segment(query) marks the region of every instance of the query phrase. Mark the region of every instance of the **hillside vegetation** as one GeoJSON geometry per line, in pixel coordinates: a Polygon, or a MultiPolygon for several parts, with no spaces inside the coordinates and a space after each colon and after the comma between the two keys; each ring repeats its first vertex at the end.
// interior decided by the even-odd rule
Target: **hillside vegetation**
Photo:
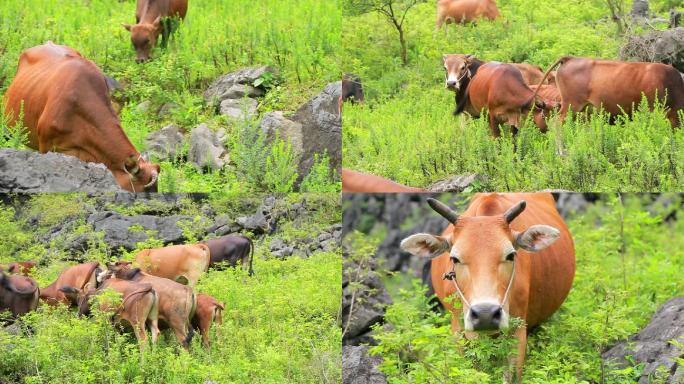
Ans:
{"type": "MultiPolygon", "coordinates": [[[[623,196],[623,201],[616,195],[603,195],[601,201],[588,206],[586,212],[571,214],[567,222],[575,245],[576,255],[576,273],[570,294],[561,307],[553,316],[531,331],[528,341],[523,383],[596,383],[625,384],[634,383],[639,377],[643,366],[637,365],[623,369],[616,369],[601,361],[601,352],[638,331],[646,325],[657,308],[669,299],[684,294],[684,281],[678,276],[684,265],[682,232],[684,225],[678,213],[672,214],[682,202],[680,196],[665,196],[656,203],[649,197],[634,195],[623,196]]],[[[388,377],[388,383],[500,383],[509,354],[518,346],[512,337],[484,338],[468,341],[450,331],[450,314],[433,312],[424,294],[427,288],[412,275],[421,271],[387,273],[385,281],[394,304],[389,306],[385,315],[385,325],[375,325],[374,336],[378,343],[370,352],[385,359],[380,368],[388,377]]],[[[362,257],[383,240],[387,229],[379,223],[374,229],[347,239],[351,247],[362,257]]],[[[402,224],[402,228],[410,228],[420,220],[413,211],[402,224]]],[[[650,383],[661,383],[671,372],[662,372],[652,375],[650,383]]]]}
{"type": "MultiPolygon", "coordinates": [[[[555,115],[549,121],[550,129],[545,135],[528,122],[513,141],[508,131],[501,140],[491,139],[487,116],[475,119],[462,115],[454,117],[454,94],[445,89],[442,54],[467,53],[486,61],[527,62],[546,68],[562,56],[569,55],[616,59],[622,42],[605,1],[587,0],[556,2],[538,2],[523,0],[497,0],[502,17],[495,21],[481,21],[474,25],[450,25],[447,38],[443,30],[434,33],[435,2],[422,2],[409,11],[404,26],[408,48],[408,65],[402,65],[397,32],[381,15],[374,13],[346,17],[343,27],[344,71],[360,74],[367,97],[364,105],[344,105],[343,151],[345,167],[386,177],[407,185],[422,187],[451,176],[477,173],[489,178],[479,189],[497,191],[541,190],[550,188],[583,191],[656,191],[679,190],[684,184],[684,130],[671,128],[661,109],[651,113],[644,107],[631,119],[620,119],[612,126],[606,116],[596,113],[573,122],[569,118],[563,125],[555,115]]],[[[651,1],[651,8],[667,20],[667,11],[674,2],[651,1]]],[[[666,22],[652,22],[654,28],[666,29],[666,22]]],[[[633,26],[632,33],[638,33],[647,27],[633,26]]]]}
{"type": "MultiPolygon", "coordinates": [[[[338,1],[295,0],[286,2],[273,0],[258,1],[244,0],[228,1],[218,0],[190,1],[185,21],[173,36],[166,51],[158,47],[152,52],[153,60],[144,64],[136,64],[130,33],[122,27],[122,23],[135,23],[135,0],[78,0],[74,1],[32,0],[7,0],[0,9],[0,94],[4,93],[14,77],[19,56],[24,49],[50,41],[72,47],[97,64],[106,74],[118,80],[125,88],[118,97],[128,100],[120,114],[122,126],[137,150],[146,151],[144,139],[150,133],[172,123],[188,131],[200,123],[207,123],[212,129],[227,128],[225,143],[232,158],[237,159],[252,155],[266,164],[265,158],[271,156],[270,166],[263,170],[271,184],[286,184],[291,174],[282,172],[282,168],[294,169],[291,150],[286,154],[281,148],[272,152],[269,145],[255,153],[258,120],[230,122],[221,116],[215,116],[214,109],[207,106],[202,95],[210,83],[219,76],[247,66],[272,65],[280,75],[262,79],[261,83],[269,88],[269,93],[260,101],[259,112],[281,110],[290,114],[329,83],[340,79],[338,58],[342,17],[338,1]],[[165,103],[173,103],[178,107],[160,116],[157,112],[165,103]],[[138,107],[144,101],[147,108],[138,107]]],[[[161,162],[160,192],[189,191],[193,192],[275,190],[275,186],[247,178],[249,163],[240,163],[209,174],[201,174],[185,161],[186,147],[176,160],[161,162]]],[[[326,173],[317,180],[309,190],[338,190],[326,173]]],[[[0,141],[1,146],[22,147],[19,140],[0,141]]]]}
{"type": "MultiPolygon", "coordinates": [[[[109,313],[95,314],[93,318],[79,317],[75,309],[53,308],[43,304],[6,330],[0,327],[0,350],[4,351],[0,364],[0,383],[7,383],[278,383],[339,383],[341,351],[338,321],[341,292],[341,257],[338,251],[316,251],[307,257],[275,257],[269,247],[274,238],[292,242],[321,233],[340,221],[338,197],[333,195],[291,195],[277,198],[274,210],[283,210],[298,204],[306,207],[306,213],[290,221],[280,219],[277,230],[270,235],[245,234],[255,239],[254,276],[241,269],[211,270],[201,278],[195,291],[211,295],[225,304],[222,326],[213,325],[210,348],[205,350],[197,332],[188,351],[181,348],[170,330],[164,331],[157,345],[141,353],[133,333],[122,333],[112,326],[109,313]]],[[[33,276],[42,288],[53,282],[64,268],[85,260],[103,263],[121,258],[131,260],[139,248],[163,246],[156,233],[148,233],[149,238],[130,251],[115,249],[101,240],[95,240],[86,251],[68,248],[68,240],[83,234],[93,234],[84,212],[109,211],[128,216],[143,214],[158,216],[185,215],[190,217],[183,227],[184,244],[199,241],[200,226],[212,223],[208,212],[233,217],[252,213],[265,196],[236,198],[191,196],[171,201],[161,198],[126,203],[108,196],[88,197],[81,195],[37,195],[33,197],[7,198],[11,204],[0,205],[0,265],[19,260],[32,260],[40,264],[33,276]],[[44,208],[60,205],[61,210],[44,208]]]]}

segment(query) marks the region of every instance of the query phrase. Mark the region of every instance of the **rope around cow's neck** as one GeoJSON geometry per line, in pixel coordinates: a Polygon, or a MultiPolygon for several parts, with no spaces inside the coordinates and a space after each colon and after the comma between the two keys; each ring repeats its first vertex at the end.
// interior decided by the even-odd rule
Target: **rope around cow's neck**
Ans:
{"type": "MultiPolygon", "coordinates": [[[[133,181],[134,176],[128,171],[125,164],[124,163],[123,169],[125,172],[125,173],[129,175],[129,181],[131,185],[132,191],[133,193],[137,193],[136,192],[133,181]]],[[[142,158],[142,154],[140,153],[139,152],[139,156],[137,160],[136,161],[136,165],[137,163],[139,168],[139,163],[142,158]]]]}
{"type": "MultiPolygon", "coordinates": [[[[470,304],[463,294],[457,282],[455,269],[457,264],[452,261],[452,270],[449,272],[444,274],[443,279],[452,281],[461,300],[463,304],[469,308],[471,308],[470,304]]],[[[513,270],[501,304],[501,307],[504,308],[508,300],[510,292],[515,276],[516,262],[513,262],[513,270]]]]}

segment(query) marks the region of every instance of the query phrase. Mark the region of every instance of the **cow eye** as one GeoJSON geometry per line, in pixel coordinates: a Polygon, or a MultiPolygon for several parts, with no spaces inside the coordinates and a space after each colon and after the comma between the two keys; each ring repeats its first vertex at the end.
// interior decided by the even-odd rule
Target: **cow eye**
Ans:
{"type": "Polygon", "coordinates": [[[517,254],[515,251],[511,251],[506,257],[506,261],[508,261],[513,262],[517,254]]]}
{"type": "Polygon", "coordinates": [[[454,264],[457,264],[461,262],[457,255],[456,254],[452,252],[450,255],[450,257],[454,264]]]}

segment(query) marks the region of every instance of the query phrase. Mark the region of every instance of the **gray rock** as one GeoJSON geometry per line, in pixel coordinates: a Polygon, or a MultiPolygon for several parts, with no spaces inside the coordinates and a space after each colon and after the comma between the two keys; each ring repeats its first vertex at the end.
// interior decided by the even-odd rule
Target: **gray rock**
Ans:
{"type": "Polygon", "coordinates": [[[628,37],[627,41],[620,51],[620,59],[627,60],[649,62],[658,62],[672,65],[681,72],[684,72],[684,28],[681,27],[662,31],[652,31],[643,35],[636,35],[628,37]]]}
{"type": "Polygon", "coordinates": [[[88,193],[115,192],[123,192],[112,173],[102,164],[84,162],[75,157],[52,152],[43,154],[33,151],[23,151],[11,149],[0,149],[0,193],[60,192],[84,192],[88,193]]]}
{"type": "Polygon", "coordinates": [[[150,110],[151,106],[151,101],[149,100],[144,100],[136,106],[135,110],[137,113],[144,114],[148,112],[150,110]]]}
{"type": "Polygon", "coordinates": [[[647,17],[649,13],[649,4],[647,0],[634,0],[630,14],[633,17],[647,17]]]}
{"type": "Polygon", "coordinates": [[[589,203],[585,196],[580,193],[559,193],[556,203],[556,206],[561,216],[566,220],[571,214],[575,214],[584,212],[589,203]]]}
{"type": "Polygon", "coordinates": [[[183,140],[183,135],[179,127],[173,124],[165,127],[160,130],[150,133],[145,140],[145,145],[148,151],[161,160],[172,160],[176,158],[182,148],[183,140]]]}
{"type": "Polygon", "coordinates": [[[163,117],[174,112],[179,110],[180,106],[177,104],[172,102],[168,102],[163,104],[162,104],[159,108],[157,112],[158,117],[163,117]]]}
{"type": "Polygon", "coordinates": [[[299,181],[309,173],[314,161],[314,154],[322,155],[326,151],[329,157],[331,168],[339,175],[341,171],[341,136],[342,124],[338,106],[338,102],[341,92],[341,81],[328,84],[322,92],[315,96],[297,110],[291,121],[301,124],[303,152],[298,167],[300,177],[299,181]]]}
{"type": "Polygon", "coordinates": [[[482,184],[486,183],[486,178],[482,176],[475,174],[463,176],[455,176],[451,178],[437,182],[428,187],[429,192],[437,192],[441,193],[448,192],[454,192],[459,193],[463,191],[467,188],[474,185],[478,184],[482,185],[482,184]]]}
{"type": "Polygon", "coordinates": [[[286,247],[287,245],[283,240],[278,238],[275,238],[271,240],[269,247],[270,251],[274,252],[282,249],[286,247]]]}
{"type": "Polygon", "coordinates": [[[269,66],[261,66],[259,67],[251,67],[242,69],[222,76],[211,84],[204,94],[205,99],[209,105],[216,106],[220,104],[223,100],[241,98],[245,95],[248,97],[256,97],[261,96],[265,93],[263,89],[253,87],[254,81],[262,76],[267,72],[277,74],[277,70],[269,66]]]}
{"type": "Polygon", "coordinates": [[[269,112],[263,115],[260,125],[260,127],[268,144],[278,137],[283,140],[289,141],[295,154],[302,155],[304,151],[303,146],[302,125],[284,117],[283,112],[279,111],[269,112]]]}
{"type": "Polygon", "coordinates": [[[257,213],[251,216],[245,217],[239,217],[237,220],[237,224],[241,226],[242,228],[255,234],[261,234],[270,233],[271,225],[268,217],[261,212],[257,212],[257,213]]]}
{"type": "Polygon", "coordinates": [[[663,372],[666,376],[664,383],[681,383],[676,377],[684,374],[675,359],[680,356],[681,351],[669,342],[684,337],[684,297],[675,297],[664,304],[658,309],[647,326],[637,334],[624,341],[619,343],[603,353],[602,358],[608,363],[620,368],[624,368],[636,364],[645,364],[638,383],[643,384],[649,383],[649,375],[657,370],[663,372]],[[626,356],[632,356],[633,364],[627,360],[626,356]]]}
{"type": "Polygon", "coordinates": [[[257,114],[257,109],[258,103],[255,99],[245,98],[243,99],[226,99],[220,102],[220,113],[233,119],[240,120],[244,120],[253,119],[257,114]]]}
{"type": "Polygon", "coordinates": [[[216,136],[216,134],[205,124],[201,124],[191,131],[190,146],[188,153],[188,161],[191,163],[200,171],[208,167],[213,170],[217,170],[223,167],[226,163],[227,153],[225,148],[216,136]]]}
{"type": "Polygon", "coordinates": [[[343,384],[387,384],[386,376],[378,370],[378,366],[383,362],[381,356],[368,356],[368,346],[343,346],[342,367],[342,380],[343,384]]]}
{"type": "MultiPolygon", "coordinates": [[[[93,214],[88,217],[87,222],[92,226],[94,231],[102,231],[104,235],[103,241],[113,250],[117,250],[120,246],[129,251],[136,247],[136,243],[148,240],[147,231],[155,231],[154,237],[160,240],[165,244],[181,244],[185,239],[182,230],[178,224],[181,221],[192,221],[191,217],[182,215],[162,216],[142,215],[130,216],[126,216],[113,212],[106,211],[93,214]],[[130,229],[135,226],[139,228],[130,229]]],[[[79,244],[71,244],[77,248],[79,244]]]]}

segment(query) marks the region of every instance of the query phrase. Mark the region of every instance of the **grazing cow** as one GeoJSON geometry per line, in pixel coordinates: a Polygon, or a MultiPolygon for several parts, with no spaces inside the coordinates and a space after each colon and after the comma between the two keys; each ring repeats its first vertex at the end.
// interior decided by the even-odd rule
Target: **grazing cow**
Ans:
{"type": "Polygon", "coordinates": [[[135,262],[143,271],[153,275],[166,278],[194,288],[201,274],[207,271],[210,263],[210,250],[208,246],[204,244],[191,244],[189,245],[175,245],[154,249],[146,249],[139,252],[135,258],[135,262]]]}
{"type": "Polygon", "coordinates": [[[561,106],[561,95],[559,89],[555,85],[547,84],[540,85],[529,85],[530,89],[538,94],[545,104],[549,105],[556,109],[561,106]]]}
{"type": "Polygon", "coordinates": [[[524,63],[510,63],[515,67],[521,72],[525,84],[530,85],[536,85],[543,81],[544,73],[542,68],[538,66],[530,64],[524,63]]]}
{"type": "Polygon", "coordinates": [[[221,311],[225,309],[224,304],[219,303],[214,297],[201,293],[197,295],[197,308],[192,319],[192,324],[194,328],[199,330],[202,337],[203,345],[208,348],[210,346],[209,337],[209,331],[212,323],[222,324],[222,313],[221,311]]]}
{"type": "Polygon", "coordinates": [[[8,275],[0,271],[0,312],[7,311],[11,312],[13,317],[17,317],[36,309],[38,305],[40,292],[38,285],[32,278],[14,275],[8,275]]]}
{"type": "Polygon", "coordinates": [[[62,271],[56,281],[44,288],[40,290],[40,299],[45,301],[48,305],[55,306],[61,303],[71,306],[77,306],[77,299],[75,295],[67,295],[59,289],[66,287],[71,287],[80,290],[86,290],[90,288],[94,289],[98,287],[97,276],[101,271],[98,262],[90,262],[69,267],[62,271]]]}
{"type": "Polygon", "coordinates": [[[363,103],[365,98],[361,78],[355,74],[345,73],[342,78],[342,89],[341,94],[339,98],[339,109],[341,113],[342,104],[347,101],[354,103],[363,103]]]}
{"type": "Polygon", "coordinates": [[[510,317],[522,318],[526,325],[515,330],[515,336],[519,341],[516,359],[517,377],[521,378],[526,349],[527,331],[549,317],[561,306],[571,289],[575,270],[574,244],[567,227],[557,211],[551,194],[533,193],[529,194],[479,194],[474,196],[467,210],[460,216],[444,204],[434,199],[428,199],[429,206],[451,223],[440,236],[425,234],[415,234],[401,241],[401,248],[417,256],[432,257],[431,280],[437,296],[443,306],[452,314],[451,325],[454,332],[461,332],[460,319],[463,319],[467,338],[477,337],[477,331],[496,331],[508,328],[510,317]],[[451,297],[459,298],[462,306],[454,306],[451,297]]]}
{"type": "Polygon", "coordinates": [[[445,31],[445,35],[448,31],[448,24],[453,23],[466,24],[474,22],[479,19],[483,18],[485,19],[494,20],[500,16],[495,0],[437,0],[437,17],[435,30],[438,31],[446,21],[445,31]]]}
{"type": "Polygon", "coordinates": [[[120,294],[122,300],[120,304],[114,308],[109,304],[105,302],[100,303],[98,308],[102,311],[113,312],[112,319],[113,323],[122,323],[131,327],[137,339],[141,344],[141,350],[147,340],[145,326],[147,325],[150,331],[152,344],[156,344],[159,333],[158,324],[158,308],[159,302],[157,294],[151,284],[133,282],[119,279],[112,278],[103,282],[100,288],[96,290],[91,288],[85,290],[67,286],[60,288],[61,292],[68,296],[75,296],[77,301],[80,315],[88,316],[91,312],[91,306],[90,299],[95,295],[109,288],[120,294]]]}
{"type": "Polygon", "coordinates": [[[627,62],[584,58],[567,56],[560,59],[549,68],[547,74],[560,65],[556,75],[556,82],[562,98],[560,114],[563,121],[571,107],[573,111],[581,112],[587,107],[601,108],[614,118],[623,113],[630,115],[645,95],[651,108],[657,98],[667,109],[667,116],[673,127],[679,127],[678,111],[684,109],[684,82],[679,72],[671,66],[658,63],[627,62]]]}
{"type": "Polygon", "coordinates": [[[244,269],[248,269],[250,277],[253,275],[253,262],[254,246],[252,241],[249,237],[229,235],[216,239],[202,241],[201,243],[208,246],[210,253],[210,266],[219,266],[224,263],[234,268],[239,262],[244,269]]]}
{"type": "Polygon", "coordinates": [[[23,276],[28,276],[34,271],[36,267],[36,263],[31,261],[21,261],[19,262],[14,262],[9,264],[7,269],[9,273],[18,274],[25,275],[23,276]]]}
{"type": "Polygon", "coordinates": [[[84,58],[74,49],[49,43],[25,50],[20,57],[17,74],[4,97],[9,124],[13,125],[23,109],[23,124],[28,130],[30,147],[44,153],[52,151],[74,156],[84,161],[104,164],[112,173],[121,187],[131,192],[142,191],[157,192],[157,179],[160,169],[159,165],[147,162],[133,146],[123,130],[111,104],[105,77],[94,63],[84,58]]]}
{"type": "Polygon", "coordinates": [[[137,282],[151,285],[157,294],[158,300],[158,313],[159,327],[172,329],[179,342],[184,348],[188,349],[194,333],[190,323],[195,313],[197,305],[197,299],[192,288],[168,279],[151,275],[143,272],[138,268],[132,268],[126,263],[109,263],[107,270],[102,272],[98,277],[99,281],[104,282],[111,278],[137,282]]]}
{"type": "Polygon", "coordinates": [[[388,193],[407,192],[411,193],[420,192],[428,192],[427,190],[419,188],[415,188],[402,185],[390,180],[377,176],[363,173],[343,168],[342,171],[342,192],[347,193],[388,193]]]}
{"type": "Polygon", "coordinates": [[[150,60],[151,51],[155,47],[160,34],[162,34],[161,47],[165,49],[169,38],[174,29],[174,25],[180,20],[184,19],[187,12],[188,4],[188,0],[137,0],[136,9],[136,25],[123,24],[123,27],[131,33],[131,40],[136,52],[136,62],[141,63],[150,60]]]}
{"type": "Polygon", "coordinates": [[[488,108],[491,134],[496,138],[500,137],[500,125],[505,123],[517,129],[522,119],[532,112],[534,124],[544,133],[547,129],[545,117],[553,108],[537,98],[534,92],[525,83],[519,70],[510,64],[480,61],[471,55],[455,54],[457,55],[445,55],[443,59],[446,72],[446,84],[447,88],[455,91],[457,105],[454,114],[457,115],[465,111],[476,119],[484,108],[488,108]]]}

